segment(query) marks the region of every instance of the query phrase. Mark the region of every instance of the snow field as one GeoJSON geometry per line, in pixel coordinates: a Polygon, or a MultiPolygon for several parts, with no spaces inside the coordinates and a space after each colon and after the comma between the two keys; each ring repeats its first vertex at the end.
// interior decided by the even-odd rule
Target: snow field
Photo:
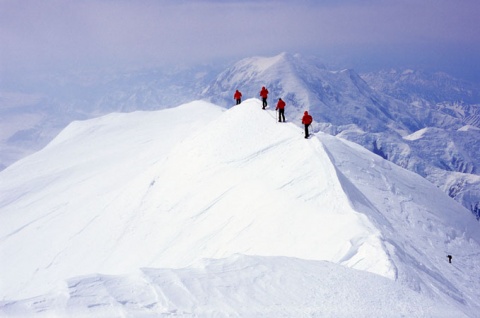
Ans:
{"type": "Polygon", "coordinates": [[[384,315],[403,313],[417,317],[456,316],[458,309],[470,316],[478,309],[479,281],[468,284],[478,271],[479,235],[468,211],[423,179],[376,156],[355,144],[320,133],[305,141],[298,127],[290,123],[276,123],[273,110],[262,111],[260,100],[252,99],[228,110],[203,102],[194,102],[169,110],[108,115],[94,120],[73,123],[43,150],[18,162],[0,173],[0,237],[1,271],[11,273],[0,280],[0,309],[9,314],[35,311],[62,315],[63,311],[83,315],[139,315],[174,314],[186,316],[236,315],[269,316],[334,316],[337,312],[384,315]],[[166,272],[186,276],[172,285],[162,274],[155,283],[136,272],[147,266],[155,274],[166,272]],[[230,274],[198,270],[198,261],[221,266],[235,263],[230,274]],[[242,275],[244,263],[256,263],[245,279],[242,275]],[[455,268],[445,260],[446,252],[455,253],[455,268]],[[323,289],[325,267],[331,273],[329,286],[323,289]],[[361,287],[364,274],[371,287],[361,287]],[[333,302],[325,303],[317,300],[316,294],[333,302]],[[218,285],[212,286],[207,280],[213,276],[218,285]],[[355,274],[339,278],[343,272],[355,274]]]}
{"type": "Polygon", "coordinates": [[[126,276],[92,275],[70,279],[63,292],[37,297],[20,302],[11,302],[2,307],[5,314],[35,315],[35,317],[123,317],[127,316],[142,317],[174,316],[187,317],[383,317],[466,317],[463,313],[443,304],[439,304],[386,278],[362,271],[354,270],[328,262],[300,260],[295,258],[234,255],[226,259],[203,260],[188,268],[176,269],[158,269],[144,268],[134,274],[126,276]]]}

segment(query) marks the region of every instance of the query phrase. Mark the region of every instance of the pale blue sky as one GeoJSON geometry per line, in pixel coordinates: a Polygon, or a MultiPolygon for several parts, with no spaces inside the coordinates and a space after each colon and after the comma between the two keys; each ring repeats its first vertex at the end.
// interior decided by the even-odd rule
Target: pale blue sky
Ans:
{"type": "Polygon", "coordinates": [[[375,67],[399,66],[425,67],[456,72],[467,77],[480,79],[480,46],[480,0],[337,0],[252,1],[134,0],[0,0],[0,76],[20,74],[26,71],[67,70],[107,67],[137,67],[188,62],[201,62],[219,59],[234,59],[252,56],[268,56],[284,52],[314,54],[334,63],[339,59],[349,67],[360,70],[375,67]]]}

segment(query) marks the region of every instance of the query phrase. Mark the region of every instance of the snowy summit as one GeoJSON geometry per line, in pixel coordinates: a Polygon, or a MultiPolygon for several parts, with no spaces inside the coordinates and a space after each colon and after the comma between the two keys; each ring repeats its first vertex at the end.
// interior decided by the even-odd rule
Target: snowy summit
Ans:
{"type": "Polygon", "coordinates": [[[480,309],[480,244],[478,224],[470,212],[423,178],[387,161],[354,143],[321,133],[304,140],[302,129],[293,123],[299,118],[287,118],[287,123],[277,123],[274,110],[262,110],[259,99],[249,99],[230,109],[199,101],[160,111],[110,115],[71,124],[44,149],[17,162],[0,173],[0,270],[0,314],[7,316],[37,315],[54,316],[129,316],[154,317],[164,314],[184,316],[311,317],[375,317],[396,316],[423,317],[474,317],[480,309]],[[452,263],[448,262],[447,255],[453,255],[452,263]]]}

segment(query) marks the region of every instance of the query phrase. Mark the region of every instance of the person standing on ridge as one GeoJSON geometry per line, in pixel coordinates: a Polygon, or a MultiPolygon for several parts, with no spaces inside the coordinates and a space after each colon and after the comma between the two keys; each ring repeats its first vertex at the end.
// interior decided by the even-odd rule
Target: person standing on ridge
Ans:
{"type": "Polygon", "coordinates": [[[241,103],[241,99],[242,95],[240,91],[239,92],[238,88],[234,94],[234,98],[236,101],[236,105],[239,105],[241,103]]]}
{"type": "Polygon", "coordinates": [[[308,128],[310,124],[311,124],[313,120],[312,116],[308,114],[308,111],[305,111],[302,120],[302,124],[304,124],[305,130],[305,138],[307,138],[309,137],[309,133],[308,128]]]}
{"type": "Polygon", "coordinates": [[[260,90],[260,95],[262,98],[262,100],[263,104],[262,109],[265,109],[267,106],[267,100],[269,91],[264,87],[266,86],[263,86],[261,92],[260,90]]]}
{"type": "Polygon", "coordinates": [[[285,122],[285,117],[284,113],[286,104],[280,97],[279,99],[276,108],[277,111],[278,109],[279,117],[279,122],[282,122],[282,116],[283,118],[283,122],[285,122]]]}

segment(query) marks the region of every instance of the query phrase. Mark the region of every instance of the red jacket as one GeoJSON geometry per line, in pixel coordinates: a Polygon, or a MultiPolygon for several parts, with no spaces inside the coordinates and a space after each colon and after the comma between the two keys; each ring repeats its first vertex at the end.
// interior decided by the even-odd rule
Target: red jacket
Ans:
{"type": "Polygon", "coordinates": [[[279,109],[284,109],[286,105],[286,103],[281,99],[280,98],[277,104],[276,109],[276,110],[279,109]]]}
{"type": "Polygon", "coordinates": [[[260,96],[263,98],[267,98],[269,92],[268,91],[265,87],[262,87],[262,90],[260,92],[260,96]]]}
{"type": "Polygon", "coordinates": [[[304,115],[302,119],[302,124],[306,124],[307,125],[311,124],[313,120],[312,116],[308,114],[308,111],[306,111],[305,110],[304,115]]]}
{"type": "Polygon", "coordinates": [[[240,93],[237,89],[234,95],[234,99],[240,99],[242,96],[241,91],[240,93]]]}

